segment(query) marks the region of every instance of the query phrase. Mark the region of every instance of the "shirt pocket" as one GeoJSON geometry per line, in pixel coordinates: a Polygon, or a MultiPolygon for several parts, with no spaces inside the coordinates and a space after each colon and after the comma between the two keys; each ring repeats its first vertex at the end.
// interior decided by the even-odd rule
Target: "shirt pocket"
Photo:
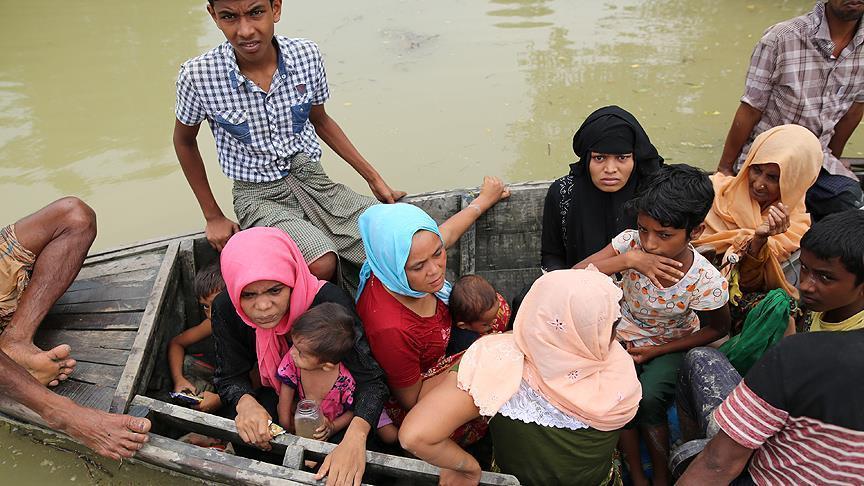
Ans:
{"type": "Polygon", "coordinates": [[[223,129],[239,141],[245,144],[252,144],[252,139],[248,117],[246,110],[226,110],[214,113],[214,121],[223,129]]]}
{"type": "Polygon", "coordinates": [[[309,114],[311,109],[311,102],[306,102],[293,105],[290,108],[292,120],[292,132],[295,134],[300,134],[303,130],[309,118],[309,114]]]}

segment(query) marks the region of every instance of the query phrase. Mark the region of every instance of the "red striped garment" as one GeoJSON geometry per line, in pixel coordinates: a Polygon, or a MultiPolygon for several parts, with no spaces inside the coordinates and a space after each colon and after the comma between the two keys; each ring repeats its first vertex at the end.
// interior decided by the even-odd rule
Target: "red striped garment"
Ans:
{"type": "Polygon", "coordinates": [[[742,446],[755,450],[749,466],[749,472],[754,482],[759,485],[838,484],[864,484],[864,432],[833,425],[808,417],[793,417],[787,412],[773,406],[761,398],[742,381],[725,401],[714,411],[714,417],[721,429],[731,438],[742,446]]]}

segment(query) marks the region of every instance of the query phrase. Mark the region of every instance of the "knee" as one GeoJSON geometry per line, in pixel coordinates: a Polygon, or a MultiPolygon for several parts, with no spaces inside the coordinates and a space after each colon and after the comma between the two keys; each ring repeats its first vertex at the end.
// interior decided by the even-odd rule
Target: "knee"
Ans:
{"type": "Polygon", "coordinates": [[[69,196],[61,199],[54,203],[62,212],[62,218],[63,224],[72,230],[88,235],[91,239],[95,238],[96,232],[96,215],[93,209],[81,200],[75,197],[69,196]]]}
{"type": "Polygon", "coordinates": [[[336,272],[337,262],[337,255],[333,252],[328,252],[309,264],[309,269],[311,273],[321,280],[333,281],[336,272]]]}
{"type": "Polygon", "coordinates": [[[416,451],[422,449],[425,443],[424,439],[424,435],[420,429],[411,423],[403,423],[403,426],[399,428],[398,435],[398,439],[401,447],[405,450],[415,455],[416,455],[416,451]]]}

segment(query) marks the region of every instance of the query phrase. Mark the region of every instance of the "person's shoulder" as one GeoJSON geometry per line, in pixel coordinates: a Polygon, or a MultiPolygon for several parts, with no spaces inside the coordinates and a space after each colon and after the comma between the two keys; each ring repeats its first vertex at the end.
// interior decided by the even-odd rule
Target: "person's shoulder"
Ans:
{"type": "Polygon", "coordinates": [[[231,49],[230,45],[227,41],[198,56],[192,58],[182,63],[180,69],[181,73],[185,72],[194,76],[194,75],[208,72],[209,71],[225,62],[226,56],[226,49],[231,49]]]}
{"type": "Polygon", "coordinates": [[[796,40],[813,35],[818,28],[818,23],[814,24],[814,12],[811,11],[797,17],[776,23],[765,30],[760,40],[760,43],[775,46],[787,40],[796,40]]]}
{"type": "Polygon", "coordinates": [[[316,58],[320,57],[320,51],[317,43],[310,39],[304,38],[292,38],[281,36],[275,36],[280,49],[284,56],[291,60],[305,58],[316,58]]]}
{"type": "Polygon", "coordinates": [[[318,291],[312,303],[313,306],[325,303],[337,303],[353,311],[355,307],[353,301],[346,291],[337,285],[327,281],[318,291]]]}

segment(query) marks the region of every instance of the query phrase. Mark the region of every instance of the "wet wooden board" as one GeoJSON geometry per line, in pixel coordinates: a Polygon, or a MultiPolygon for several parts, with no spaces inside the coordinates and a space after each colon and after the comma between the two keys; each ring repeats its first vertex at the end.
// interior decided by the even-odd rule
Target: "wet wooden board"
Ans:
{"type": "Polygon", "coordinates": [[[109,330],[85,331],[57,329],[41,330],[37,335],[36,340],[37,345],[51,347],[61,344],[69,344],[73,349],[84,348],[97,348],[126,350],[130,350],[135,339],[137,331],[121,331],[109,330]]]}
{"type": "Polygon", "coordinates": [[[80,405],[102,410],[107,411],[110,405],[113,392],[113,388],[97,384],[88,383],[75,380],[70,378],[54,388],[55,392],[71,399],[80,405]]]}
{"type": "Polygon", "coordinates": [[[88,362],[78,362],[72,374],[68,379],[80,382],[109,387],[113,389],[118,383],[123,372],[123,366],[108,365],[88,362]]]}
{"type": "Polygon", "coordinates": [[[137,331],[142,315],[142,311],[131,311],[133,312],[111,313],[102,314],[98,313],[74,314],[49,314],[40,326],[40,329],[87,330],[107,330],[130,331],[137,331]]]}

